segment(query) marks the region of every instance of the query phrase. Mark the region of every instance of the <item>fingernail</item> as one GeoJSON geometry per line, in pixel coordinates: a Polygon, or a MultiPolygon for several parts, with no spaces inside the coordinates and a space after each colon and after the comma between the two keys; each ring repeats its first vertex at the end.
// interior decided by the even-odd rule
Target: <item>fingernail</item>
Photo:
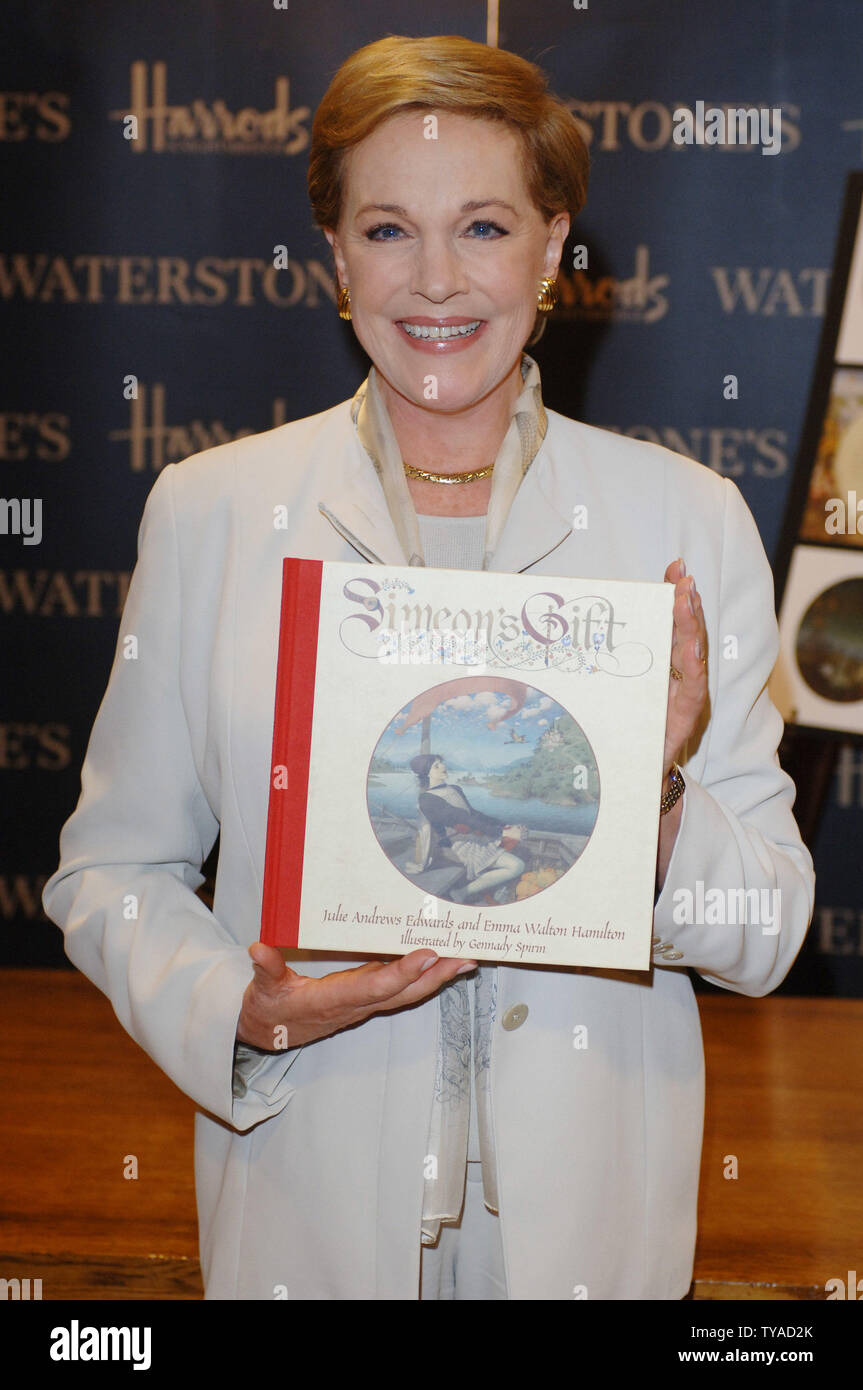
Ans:
{"type": "Polygon", "coordinates": [[[476,968],[476,963],[472,962],[468,962],[464,964],[457,970],[456,975],[460,975],[476,968]]]}
{"type": "Polygon", "coordinates": [[[685,577],[687,573],[686,566],[682,556],[678,558],[678,562],[680,567],[680,577],[685,577]]]}
{"type": "Polygon", "coordinates": [[[439,958],[437,955],[433,955],[422,965],[420,973],[423,973],[435,964],[439,958]]]}
{"type": "Polygon", "coordinates": [[[690,611],[693,617],[695,616],[695,606],[693,596],[693,590],[690,588],[687,593],[687,598],[690,611]]]}
{"type": "Polygon", "coordinates": [[[703,656],[703,650],[701,640],[698,636],[695,641],[695,654],[697,659],[701,660],[703,656]]]}

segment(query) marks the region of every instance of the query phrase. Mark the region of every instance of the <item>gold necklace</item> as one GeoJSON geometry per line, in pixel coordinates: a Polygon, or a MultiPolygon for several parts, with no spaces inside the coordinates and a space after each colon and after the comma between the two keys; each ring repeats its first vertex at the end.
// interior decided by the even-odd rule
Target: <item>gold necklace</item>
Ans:
{"type": "Polygon", "coordinates": [[[406,463],[402,466],[409,477],[435,483],[454,484],[467,483],[490,476],[493,471],[494,463],[482,469],[450,474],[439,474],[420,469],[406,463]]]}

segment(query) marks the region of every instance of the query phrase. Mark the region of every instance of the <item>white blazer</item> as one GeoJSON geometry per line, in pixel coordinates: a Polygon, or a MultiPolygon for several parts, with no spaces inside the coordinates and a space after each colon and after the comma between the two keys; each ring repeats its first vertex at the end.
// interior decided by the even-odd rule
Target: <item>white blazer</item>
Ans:
{"type": "MultiPolygon", "coordinates": [[[[321,414],[213,448],[162,469],[148,497],[115,659],[83,765],[81,799],[60,835],[61,862],[44,889],[45,912],[64,930],[67,956],[108,996],[122,1025],[196,1105],[195,1162],[202,1270],[208,1299],[272,1299],[283,1285],[290,1299],[416,1299],[425,1159],[437,1047],[438,998],[260,1061],[240,1098],[231,1096],[235,1032],[260,921],[283,556],[406,564],[373,466],[359,443],[346,401],[321,414]],[[194,893],[219,828],[221,839],[213,912],[194,893]],[[274,529],[274,507],[288,505],[289,529],[274,529]]],[[[492,566],[500,571],[659,581],[668,562],[682,554],[702,596],[709,638],[710,717],[683,766],[687,785],[679,834],[654,919],[660,944],[650,973],[499,966],[498,1017],[516,1002],[529,1006],[523,1026],[493,1031],[492,1092],[503,1246],[510,1299],[568,1299],[584,1287],[590,1299],[680,1299],[691,1284],[703,1119],[703,1050],[690,967],[717,985],[747,995],[765,995],[782,981],[802,944],[813,909],[814,871],[792,815],[794,787],[775,757],[783,723],[764,689],[779,650],[771,572],[752,516],[733,482],[680,455],[548,413],[548,433],[515,499],[492,566]],[[678,925],[674,892],[709,887],[781,890],[781,930],[774,935],[757,925],[678,925]],[[574,505],[587,506],[587,528],[571,529],[574,505]],[[572,1046],[578,1025],[588,1025],[588,1048],[572,1046]]],[[[345,966],[320,956],[298,968],[319,976],[345,966]]]]}

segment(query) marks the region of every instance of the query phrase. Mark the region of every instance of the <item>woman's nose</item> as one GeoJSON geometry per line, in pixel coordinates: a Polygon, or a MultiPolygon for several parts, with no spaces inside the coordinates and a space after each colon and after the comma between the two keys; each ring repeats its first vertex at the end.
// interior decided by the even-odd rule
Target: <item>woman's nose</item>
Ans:
{"type": "Polygon", "coordinates": [[[442,303],[455,295],[467,292],[470,284],[457,250],[447,239],[426,239],[419,245],[413,268],[410,287],[411,292],[420,295],[436,304],[442,303]]]}

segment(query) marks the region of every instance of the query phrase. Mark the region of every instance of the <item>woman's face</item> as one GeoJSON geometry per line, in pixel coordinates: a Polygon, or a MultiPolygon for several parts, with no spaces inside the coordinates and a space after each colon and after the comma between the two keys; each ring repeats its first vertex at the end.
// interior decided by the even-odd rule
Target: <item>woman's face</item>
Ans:
{"type": "Polygon", "coordinates": [[[441,785],[446,782],[447,776],[447,768],[445,762],[442,758],[437,758],[431,766],[429,770],[429,786],[441,785]]]}
{"type": "Polygon", "coordinates": [[[334,250],[340,283],[350,287],[352,322],[358,338],[386,382],[405,399],[432,413],[455,413],[481,401],[512,374],[534,326],[539,279],[556,273],[570,218],[561,212],[547,225],[529,198],[522,171],[520,139],[505,126],[448,112],[432,114],[420,110],[393,116],[351,152],[346,159],[345,194],[339,229],[325,233],[334,250]],[[421,330],[460,327],[466,331],[435,338],[421,330]]]}

